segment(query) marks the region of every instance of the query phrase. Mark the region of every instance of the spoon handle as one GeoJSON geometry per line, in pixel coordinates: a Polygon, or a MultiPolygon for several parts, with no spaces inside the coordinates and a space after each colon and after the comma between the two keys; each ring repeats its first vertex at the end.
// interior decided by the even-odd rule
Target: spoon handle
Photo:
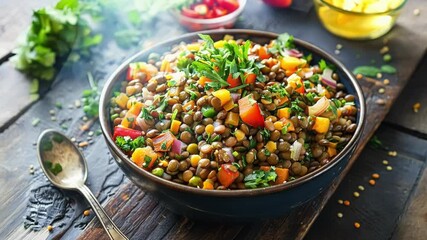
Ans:
{"type": "Polygon", "coordinates": [[[85,197],[91,206],[98,218],[108,235],[109,235],[110,239],[117,240],[122,240],[122,239],[126,240],[128,239],[113,222],[110,218],[106,213],[96,198],[92,193],[90,189],[85,185],[82,186],[77,189],[85,196],[85,197]]]}

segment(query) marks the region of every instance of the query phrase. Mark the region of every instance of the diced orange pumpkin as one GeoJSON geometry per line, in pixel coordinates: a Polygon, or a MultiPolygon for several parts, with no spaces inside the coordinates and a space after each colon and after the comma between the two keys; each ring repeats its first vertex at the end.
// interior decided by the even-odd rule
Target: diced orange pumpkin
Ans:
{"type": "Polygon", "coordinates": [[[239,172],[237,168],[234,165],[230,164],[222,164],[217,174],[218,182],[219,180],[220,184],[227,188],[228,187],[234,182],[234,180],[238,178],[239,176],[239,172]]]}
{"type": "Polygon", "coordinates": [[[219,90],[212,92],[212,95],[220,99],[221,101],[221,106],[223,106],[228,102],[231,100],[232,100],[230,91],[226,89],[219,89],[219,90]]]}
{"type": "Polygon", "coordinates": [[[158,156],[154,150],[149,146],[142,148],[137,148],[133,153],[131,158],[134,163],[143,168],[146,169],[150,170],[154,165],[158,157],[158,156]]]}
{"type": "Polygon", "coordinates": [[[181,123],[181,121],[175,120],[173,120],[170,127],[170,131],[174,134],[178,134],[181,123]]]}
{"type": "Polygon", "coordinates": [[[278,106],[280,106],[284,104],[290,100],[287,98],[289,97],[285,96],[281,98],[278,98],[278,101],[274,103],[278,106]]]}
{"type": "Polygon", "coordinates": [[[136,122],[135,122],[137,117],[138,116],[131,113],[128,112],[122,120],[120,124],[122,124],[120,125],[126,128],[134,128],[136,126],[136,122]]]}
{"type": "Polygon", "coordinates": [[[129,99],[127,95],[124,93],[120,93],[119,95],[115,97],[115,101],[118,106],[123,109],[125,109],[127,105],[128,99],[129,99]]]}
{"type": "Polygon", "coordinates": [[[336,148],[330,147],[328,147],[327,152],[330,157],[335,157],[333,156],[337,155],[337,151],[336,148]]]}
{"type": "Polygon", "coordinates": [[[137,116],[139,115],[144,104],[140,102],[135,101],[135,103],[134,101],[128,111],[128,113],[131,113],[137,116]]]}
{"type": "Polygon", "coordinates": [[[321,117],[316,117],[315,122],[312,128],[314,130],[318,133],[325,133],[329,130],[330,122],[329,118],[321,117]]]}
{"type": "Polygon", "coordinates": [[[282,108],[277,111],[277,117],[280,119],[285,118],[289,119],[290,118],[291,110],[289,107],[284,107],[286,108],[282,108]]]}

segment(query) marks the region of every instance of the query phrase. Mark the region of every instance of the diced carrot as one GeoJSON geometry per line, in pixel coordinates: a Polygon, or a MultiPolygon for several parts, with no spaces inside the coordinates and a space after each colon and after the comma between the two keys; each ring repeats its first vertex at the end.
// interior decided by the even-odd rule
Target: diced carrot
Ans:
{"type": "Polygon", "coordinates": [[[186,112],[188,112],[194,109],[195,105],[195,104],[194,100],[192,100],[183,105],[183,110],[186,112]]]}
{"type": "Polygon", "coordinates": [[[174,134],[178,134],[181,123],[181,121],[175,120],[173,120],[170,127],[170,131],[174,134]]]}
{"type": "Polygon", "coordinates": [[[251,84],[255,83],[257,75],[254,73],[248,73],[250,74],[245,74],[246,77],[245,82],[247,84],[251,84]]]}
{"type": "Polygon", "coordinates": [[[316,117],[315,122],[312,128],[314,130],[318,133],[325,133],[329,130],[330,122],[329,118],[321,117],[316,117]]]}
{"type": "Polygon", "coordinates": [[[291,109],[287,107],[283,108],[282,108],[277,111],[277,117],[280,119],[285,118],[289,119],[290,117],[291,109]]]}
{"type": "Polygon", "coordinates": [[[223,106],[228,102],[231,100],[232,100],[230,91],[229,91],[226,89],[219,89],[219,90],[212,92],[212,95],[220,99],[221,101],[221,106],[223,106]]]}
{"type": "Polygon", "coordinates": [[[144,104],[140,102],[135,101],[135,103],[134,101],[128,111],[128,113],[132,113],[132,114],[137,116],[139,115],[144,104]]]}
{"type": "Polygon", "coordinates": [[[281,184],[288,180],[289,176],[289,169],[285,168],[281,168],[277,167],[276,166],[275,171],[277,175],[277,177],[275,183],[276,184],[281,184]]]}
{"type": "Polygon", "coordinates": [[[230,75],[227,78],[227,83],[229,83],[229,87],[232,88],[239,86],[243,83],[242,82],[240,78],[241,77],[233,78],[232,74],[228,74],[230,75]]]}
{"type": "Polygon", "coordinates": [[[259,60],[260,59],[262,60],[270,58],[272,56],[270,55],[272,54],[268,53],[268,49],[266,47],[262,46],[258,51],[259,60]]]}
{"type": "Polygon", "coordinates": [[[211,82],[212,82],[212,80],[204,76],[201,76],[198,81],[198,83],[200,86],[205,87],[206,83],[211,82]]]}

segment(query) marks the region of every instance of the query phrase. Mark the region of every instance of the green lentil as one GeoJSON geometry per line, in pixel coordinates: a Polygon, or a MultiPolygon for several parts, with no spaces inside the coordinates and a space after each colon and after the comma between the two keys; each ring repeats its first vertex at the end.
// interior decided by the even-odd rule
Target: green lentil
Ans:
{"type": "Polygon", "coordinates": [[[353,195],[354,197],[358,198],[360,195],[360,193],[358,192],[354,192],[353,195]]]}
{"type": "Polygon", "coordinates": [[[344,215],[340,212],[338,212],[337,215],[338,218],[342,218],[343,216],[344,215]]]}
{"type": "Polygon", "coordinates": [[[383,160],[382,163],[384,165],[388,165],[390,163],[386,160],[383,160]]]}
{"type": "Polygon", "coordinates": [[[343,204],[345,202],[343,200],[339,199],[338,202],[339,204],[343,204]]]}
{"type": "Polygon", "coordinates": [[[392,171],[393,168],[391,166],[387,166],[386,169],[388,171],[392,171]]]}
{"type": "Polygon", "coordinates": [[[358,188],[360,191],[364,191],[366,189],[361,185],[359,185],[358,188]]]}

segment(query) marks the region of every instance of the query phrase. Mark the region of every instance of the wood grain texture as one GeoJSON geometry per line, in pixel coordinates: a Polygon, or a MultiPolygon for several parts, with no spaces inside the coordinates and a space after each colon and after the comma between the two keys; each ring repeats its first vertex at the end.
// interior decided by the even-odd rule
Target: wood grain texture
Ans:
{"type": "MultiPolygon", "coordinates": [[[[77,239],[103,239],[107,237],[96,220],[88,223],[92,218],[82,216],[82,211],[88,207],[81,196],[65,192],[61,195],[49,186],[37,167],[35,176],[26,173],[30,164],[36,165],[35,147],[31,145],[44,128],[59,128],[62,123],[68,125],[67,135],[77,137],[78,142],[87,139],[87,135],[79,132],[78,128],[82,123],[81,118],[83,114],[80,109],[68,109],[68,105],[80,97],[81,90],[89,86],[84,79],[88,69],[94,73],[95,78],[104,79],[130,52],[120,51],[112,41],[105,43],[102,53],[93,55],[90,63],[82,62],[60,72],[50,92],[36,103],[0,135],[0,191],[5,194],[0,195],[0,225],[0,235],[8,239],[44,239],[47,235],[44,224],[53,224],[54,230],[48,238],[77,239]],[[42,227],[42,231],[36,232],[24,229],[22,216],[36,216],[42,227]],[[53,108],[56,101],[62,102],[65,108],[57,112],[58,122],[50,122],[49,110],[53,108]],[[36,117],[43,120],[37,127],[31,127],[31,120],[36,117]],[[58,201],[42,201],[57,195],[58,201]],[[69,204],[65,213],[61,204],[69,204]],[[45,197],[37,198],[41,194],[46,193],[45,197]],[[41,188],[44,191],[33,191],[41,188]],[[51,212],[47,209],[58,209],[51,212]],[[35,202],[30,199],[40,199],[35,202]]],[[[288,239],[301,239],[305,234],[350,166],[343,173],[330,189],[318,198],[293,211],[289,215],[279,219],[246,225],[222,225],[218,223],[210,224],[192,221],[172,213],[154,199],[127,181],[110,156],[103,140],[99,137],[94,139],[95,143],[86,148],[84,152],[89,162],[89,186],[122,230],[133,239],[175,238],[180,239],[196,238],[219,239],[241,239],[266,237],[288,239]]],[[[350,163],[353,163],[362,150],[368,139],[378,127],[394,100],[405,85],[426,48],[424,45],[413,45],[408,39],[414,42],[422,42],[427,39],[424,34],[412,28],[412,23],[403,19],[412,17],[412,8],[423,0],[408,1],[408,6],[404,11],[398,25],[392,32],[382,39],[366,42],[355,42],[340,39],[329,34],[320,25],[313,11],[307,13],[276,9],[266,6],[260,1],[252,1],[247,6],[242,17],[235,26],[239,28],[250,28],[276,32],[288,32],[298,37],[313,43],[333,54],[337,42],[344,46],[338,58],[351,69],[358,65],[369,63],[373,59],[380,63],[381,56],[377,51],[382,47],[384,38],[389,39],[395,66],[400,70],[397,76],[388,76],[392,84],[386,88],[386,95],[382,95],[377,92],[378,86],[370,81],[361,81],[368,105],[369,121],[364,131],[363,140],[350,163]],[[374,102],[379,98],[386,98],[386,105],[381,106],[374,102]],[[264,16],[259,19],[252,16],[264,16]]],[[[184,31],[172,17],[164,16],[158,24],[157,31],[147,44],[156,42],[179,34],[184,31]]],[[[426,23],[420,23],[422,28],[426,23]]]]}
{"type": "MultiPolygon", "coordinates": [[[[389,127],[382,126],[376,133],[386,149],[374,149],[369,147],[365,149],[330,200],[309,232],[306,238],[307,240],[316,239],[344,239],[349,236],[355,239],[391,239],[396,228],[407,221],[399,219],[406,206],[410,202],[411,194],[424,167],[427,154],[427,141],[393,129],[389,127]],[[375,186],[371,186],[368,182],[372,177],[372,173],[378,173],[380,178],[376,180],[375,186]],[[338,199],[351,201],[351,206],[346,206],[338,204],[338,199]],[[392,171],[388,171],[382,161],[388,159],[388,166],[393,167],[392,171]],[[393,157],[388,155],[389,150],[397,151],[397,156],[393,157]],[[361,229],[356,229],[353,225],[357,220],[361,225],[361,229]],[[337,218],[337,213],[343,213],[343,218],[337,218]],[[358,189],[359,184],[365,187],[363,191],[358,189]],[[354,192],[360,193],[360,197],[354,197],[354,192]]],[[[422,227],[412,226],[411,230],[418,232],[422,227]]],[[[420,238],[396,238],[400,239],[422,239],[420,238]]],[[[420,219],[414,216],[408,217],[410,219],[420,219]]]]}

